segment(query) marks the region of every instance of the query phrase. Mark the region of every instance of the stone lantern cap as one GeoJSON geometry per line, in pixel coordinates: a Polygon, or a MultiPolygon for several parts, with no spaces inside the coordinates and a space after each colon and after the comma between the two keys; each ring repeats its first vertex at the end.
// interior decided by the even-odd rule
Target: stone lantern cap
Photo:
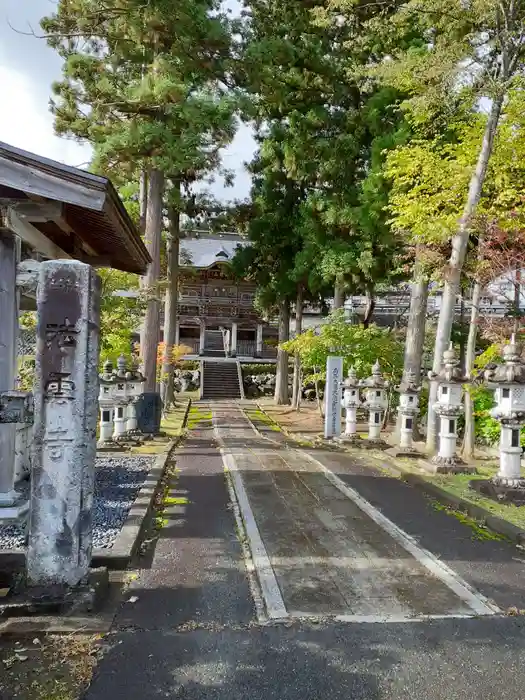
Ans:
{"type": "Polygon", "coordinates": [[[113,369],[113,365],[111,361],[105,360],[103,367],[103,372],[99,378],[101,384],[112,384],[116,383],[117,379],[114,373],[113,369]]]}
{"type": "Polygon", "coordinates": [[[117,360],[117,367],[116,376],[121,379],[125,379],[127,370],[127,365],[125,356],[121,354],[117,360]]]}
{"type": "Polygon", "coordinates": [[[420,383],[417,381],[416,376],[413,370],[409,369],[403,376],[400,385],[394,388],[400,393],[409,394],[418,394],[422,388],[420,383]]]}
{"type": "Polygon", "coordinates": [[[360,386],[366,389],[387,389],[389,382],[382,377],[380,365],[377,359],[372,368],[372,375],[365,379],[360,382],[360,386]]]}
{"type": "Polygon", "coordinates": [[[345,389],[358,389],[360,385],[356,372],[353,366],[348,370],[347,378],[345,379],[343,384],[345,389]]]}
{"type": "Polygon", "coordinates": [[[117,361],[117,368],[115,372],[112,362],[108,360],[103,364],[103,371],[99,378],[101,384],[110,385],[120,382],[144,382],[145,378],[137,367],[128,368],[125,357],[124,356],[120,356],[117,361]]]}
{"type": "Polygon", "coordinates": [[[484,374],[485,381],[489,387],[497,388],[497,386],[515,384],[525,384],[525,365],[521,359],[521,347],[517,342],[513,333],[510,343],[504,347],[502,354],[503,356],[503,363],[492,369],[486,370],[484,374]]]}
{"type": "Polygon", "coordinates": [[[441,384],[462,384],[469,380],[463,373],[460,367],[460,362],[457,358],[456,354],[454,350],[453,343],[450,343],[449,348],[443,353],[443,365],[439,373],[429,372],[429,380],[436,381],[441,384]]]}
{"type": "Polygon", "coordinates": [[[143,382],[145,381],[145,377],[142,374],[138,367],[136,368],[132,368],[126,372],[126,378],[128,381],[143,382]]]}

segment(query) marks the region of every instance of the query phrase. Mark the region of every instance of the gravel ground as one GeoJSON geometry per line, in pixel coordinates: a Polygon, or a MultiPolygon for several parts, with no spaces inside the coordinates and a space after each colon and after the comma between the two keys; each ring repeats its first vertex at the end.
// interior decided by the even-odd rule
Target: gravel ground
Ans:
{"type": "MultiPolygon", "coordinates": [[[[130,508],[144,482],[152,463],[152,457],[146,456],[109,456],[96,458],[94,509],[93,514],[94,524],[93,547],[107,549],[112,547],[116,538],[124,523],[130,508]]],[[[0,525],[0,550],[20,550],[25,548],[25,530],[23,526],[18,524],[0,525]]],[[[24,481],[17,486],[17,490],[26,498],[29,494],[29,481],[24,481]]]]}

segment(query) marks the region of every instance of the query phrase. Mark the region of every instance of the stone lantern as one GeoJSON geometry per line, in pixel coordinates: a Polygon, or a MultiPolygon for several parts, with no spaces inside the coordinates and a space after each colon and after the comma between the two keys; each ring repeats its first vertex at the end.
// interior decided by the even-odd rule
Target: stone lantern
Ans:
{"type": "Polygon", "coordinates": [[[388,401],[387,392],[388,382],[382,378],[380,366],[377,360],[373,367],[371,376],[360,382],[360,386],[365,390],[364,404],[369,413],[369,422],[368,441],[373,442],[382,443],[381,436],[381,431],[383,415],[388,406],[388,401]]]}
{"type": "Polygon", "coordinates": [[[114,414],[114,426],[113,439],[117,439],[126,433],[127,415],[127,408],[129,401],[127,386],[128,382],[126,378],[127,369],[125,356],[121,355],[117,361],[117,370],[114,375],[114,401],[115,405],[114,414]]]}
{"type": "Polygon", "coordinates": [[[99,446],[111,441],[114,427],[113,423],[114,393],[115,378],[112,364],[108,359],[103,366],[103,372],[99,377],[99,404],[100,412],[99,435],[99,446]]]}
{"type": "Polygon", "coordinates": [[[400,385],[395,388],[400,394],[398,412],[400,419],[400,439],[398,453],[407,456],[418,456],[418,454],[413,448],[413,432],[414,422],[419,412],[419,393],[421,390],[421,385],[411,368],[404,375],[400,385]]]}
{"type": "Polygon", "coordinates": [[[359,392],[359,382],[354,367],[350,367],[347,377],[343,383],[344,391],[342,403],[346,413],[346,421],[345,432],[342,438],[344,440],[354,440],[358,439],[357,430],[357,410],[361,404],[359,392]]]}
{"type": "MultiPolygon", "coordinates": [[[[501,427],[500,442],[500,467],[498,472],[492,480],[493,486],[514,489],[525,489],[525,480],[521,476],[521,459],[522,455],[521,440],[521,429],[525,423],[525,365],[521,359],[521,348],[517,343],[513,334],[509,345],[503,349],[503,363],[496,368],[485,372],[485,379],[488,387],[495,390],[496,405],[490,412],[491,416],[500,422],[501,427]]],[[[525,498],[524,492],[520,498],[525,498]]]]}
{"type": "Polygon", "coordinates": [[[137,368],[132,368],[132,370],[126,373],[128,400],[126,423],[126,432],[130,433],[137,432],[137,419],[136,404],[144,389],[145,378],[137,368]]]}
{"type": "Polygon", "coordinates": [[[432,407],[440,419],[439,446],[438,454],[432,458],[432,464],[436,471],[473,471],[472,468],[465,467],[463,462],[456,454],[457,430],[457,420],[464,410],[462,402],[463,392],[463,385],[467,380],[459,367],[460,363],[456,356],[452,342],[448,349],[443,353],[443,366],[439,373],[429,372],[429,380],[438,382],[438,401],[432,407]]]}

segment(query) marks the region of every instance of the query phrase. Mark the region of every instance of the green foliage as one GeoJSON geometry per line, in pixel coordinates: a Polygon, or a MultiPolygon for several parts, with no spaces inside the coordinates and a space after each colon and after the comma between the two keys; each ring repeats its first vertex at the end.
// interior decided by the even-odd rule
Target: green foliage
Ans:
{"type": "Polygon", "coordinates": [[[95,167],[113,174],[119,179],[132,179],[142,164],[157,168],[174,178],[181,174],[192,181],[197,173],[218,165],[219,149],[230,141],[234,132],[232,95],[224,91],[222,82],[230,60],[232,25],[215,0],[184,0],[178,3],[176,13],[168,0],[158,0],[145,4],[140,0],[132,0],[123,6],[120,0],[105,0],[103,9],[95,0],[60,0],[54,13],[41,22],[50,44],[64,59],[62,80],[53,86],[55,97],[52,103],[57,133],[73,135],[96,145],[95,167]]]}
{"type": "Polygon", "coordinates": [[[200,368],[200,364],[198,360],[183,360],[185,361],[181,361],[179,366],[181,370],[186,371],[192,371],[199,370],[200,368]]]}
{"type": "Polygon", "coordinates": [[[17,376],[18,380],[18,389],[21,391],[32,392],[34,388],[34,384],[36,375],[35,362],[33,358],[24,357],[19,359],[17,376]]]}
{"type": "Polygon", "coordinates": [[[492,418],[489,414],[490,409],[494,406],[494,393],[483,386],[477,386],[471,390],[474,407],[475,432],[477,441],[482,444],[489,445],[495,445],[499,441],[500,431],[500,426],[499,422],[492,418]]]}
{"type": "Polygon", "coordinates": [[[258,376],[264,374],[276,374],[276,365],[268,363],[266,364],[245,364],[241,364],[241,368],[243,375],[258,376]]]}
{"type": "Polygon", "coordinates": [[[393,333],[375,325],[365,328],[361,325],[348,325],[341,312],[332,314],[329,320],[320,327],[318,335],[311,328],[282,346],[287,352],[299,354],[303,367],[314,371],[318,378],[325,378],[326,361],[330,354],[342,355],[344,362],[344,371],[347,372],[350,367],[354,366],[359,377],[364,378],[370,375],[373,364],[379,359],[384,377],[391,381],[399,381],[403,366],[403,341],[393,333]]]}
{"type": "Polygon", "coordinates": [[[101,279],[101,320],[100,355],[101,363],[108,359],[115,363],[118,357],[122,354],[130,361],[132,353],[132,336],[139,328],[145,302],[138,295],[138,277],[132,274],[104,268],[97,271],[101,279]],[[137,292],[137,296],[129,297],[114,296],[120,290],[137,292]]]}
{"type": "MultiPolygon", "coordinates": [[[[356,21],[341,22],[341,11],[334,11],[331,3],[316,0],[307,3],[296,0],[249,0],[250,17],[245,31],[244,62],[244,79],[252,98],[247,107],[247,115],[268,126],[261,148],[262,158],[267,155],[267,146],[278,142],[280,154],[279,165],[273,170],[285,173],[296,192],[296,212],[287,216],[281,227],[287,237],[293,220],[296,240],[303,239],[287,278],[301,282],[310,294],[330,297],[335,283],[353,293],[373,293],[378,284],[403,279],[407,273],[403,240],[391,229],[386,212],[389,184],[382,172],[385,152],[406,140],[409,130],[399,107],[402,96],[398,90],[380,85],[365,74],[364,67],[369,59],[355,35],[361,36],[363,19],[380,11],[383,4],[370,4],[366,9],[356,8],[356,21]]],[[[380,38],[376,34],[374,52],[382,52],[380,38]]]]}

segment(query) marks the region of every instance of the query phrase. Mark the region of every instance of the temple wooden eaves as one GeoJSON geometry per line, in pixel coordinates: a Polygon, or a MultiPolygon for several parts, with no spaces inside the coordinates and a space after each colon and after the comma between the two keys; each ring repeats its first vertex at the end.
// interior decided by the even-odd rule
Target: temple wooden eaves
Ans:
{"type": "Polygon", "coordinates": [[[117,192],[109,179],[47,159],[0,142],[0,191],[1,227],[11,230],[28,246],[49,259],[69,258],[77,259],[97,267],[103,266],[138,274],[144,274],[151,259],[117,192]]]}

